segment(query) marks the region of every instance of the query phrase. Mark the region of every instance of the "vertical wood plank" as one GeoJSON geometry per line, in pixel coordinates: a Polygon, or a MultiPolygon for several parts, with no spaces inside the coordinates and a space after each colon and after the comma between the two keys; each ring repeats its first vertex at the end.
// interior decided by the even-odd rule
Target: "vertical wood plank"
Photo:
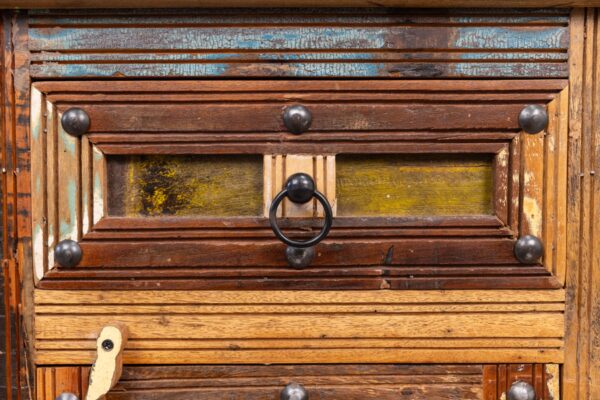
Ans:
{"type": "Polygon", "coordinates": [[[107,174],[106,160],[103,153],[95,146],[93,146],[92,150],[93,190],[93,208],[92,212],[93,216],[93,224],[97,223],[106,213],[106,204],[105,197],[107,174]]]}
{"type": "Polygon", "coordinates": [[[51,102],[47,101],[46,105],[47,119],[46,125],[47,129],[46,140],[46,174],[47,178],[46,183],[46,199],[47,237],[46,246],[47,258],[47,268],[51,270],[54,266],[54,248],[58,242],[57,238],[59,237],[58,228],[58,198],[57,185],[58,181],[57,154],[57,126],[58,122],[56,116],[57,112],[55,107],[51,102]]]}
{"type": "Polygon", "coordinates": [[[32,244],[34,275],[36,281],[43,278],[46,267],[45,247],[44,244],[47,227],[45,217],[45,191],[46,187],[45,164],[45,118],[43,118],[45,102],[43,94],[38,89],[32,88],[31,93],[30,118],[31,140],[31,163],[32,185],[31,191],[33,200],[32,203],[32,244]]]}
{"type": "Polygon", "coordinates": [[[588,318],[591,323],[589,336],[588,349],[590,356],[590,369],[588,382],[590,389],[589,395],[591,399],[600,398],[600,247],[600,134],[600,9],[588,10],[591,15],[590,23],[593,28],[588,30],[588,39],[591,43],[592,59],[592,67],[590,73],[591,84],[589,85],[590,95],[588,99],[591,112],[589,130],[591,137],[590,157],[591,163],[589,172],[592,197],[589,204],[590,217],[588,221],[591,225],[590,246],[590,264],[588,268],[590,275],[590,297],[588,318]]]}
{"type": "Polygon", "coordinates": [[[565,283],[566,268],[567,234],[567,172],[568,160],[567,162],[568,149],[569,121],[569,87],[563,90],[559,96],[558,101],[557,136],[555,143],[556,171],[555,186],[556,195],[555,208],[554,212],[556,217],[555,225],[556,233],[554,257],[555,257],[555,266],[553,272],[555,276],[561,283],[565,283]]]}
{"type": "MultiPolygon", "coordinates": [[[[63,129],[61,124],[58,122],[58,142],[57,146],[58,160],[58,181],[57,185],[58,191],[58,209],[59,241],[69,239],[77,241],[81,238],[79,237],[80,209],[80,146],[79,139],[70,135],[63,129]]],[[[58,113],[57,119],[60,120],[62,114],[58,113]]]]}
{"type": "Polygon", "coordinates": [[[532,235],[542,238],[543,204],[544,198],[543,194],[544,188],[543,180],[544,176],[544,138],[546,131],[535,134],[529,134],[522,131],[520,135],[521,143],[522,164],[521,201],[521,214],[520,235],[532,235]]]}
{"type": "Polygon", "coordinates": [[[579,334],[581,327],[578,308],[581,296],[579,277],[580,253],[581,191],[581,173],[582,101],[584,80],[583,79],[584,66],[586,14],[586,9],[574,9],[571,14],[570,27],[571,44],[569,61],[570,65],[570,74],[569,91],[570,95],[569,108],[568,174],[567,241],[566,307],[565,316],[566,320],[565,353],[562,392],[564,398],[568,400],[580,399],[580,383],[582,379],[580,372],[585,372],[586,367],[580,363],[579,356],[582,351],[579,342],[579,334]]]}
{"type": "Polygon", "coordinates": [[[92,146],[87,136],[84,135],[81,139],[81,232],[79,233],[80,237],[89,232],[93,223],[93,218],[92,214],[93,206],[93,191],[92,186],[93,182],[92,155],[92,146]]]}

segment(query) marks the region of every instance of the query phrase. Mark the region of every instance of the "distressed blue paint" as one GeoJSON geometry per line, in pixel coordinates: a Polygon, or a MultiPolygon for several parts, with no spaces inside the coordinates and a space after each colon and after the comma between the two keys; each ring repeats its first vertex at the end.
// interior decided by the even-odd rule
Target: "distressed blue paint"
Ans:
{"type": "Polygon", "coordinates": [[[457,30],[457,35],[454,43],[456,48],[467,49],[485,49],[489,48],[502,49],[562,49],[566,48],[568,36],[568,31],[565,29],[559,29],[552,27],[537,29],[518,30],[498,27],[480,27],[476,28],[461,28],[457,30]]]}
{"type": "Polygon", "coordinates": [[[224,64],[142,64],[90,64],[86,65],[60,64],[41,66],[32,66],[32,76],[39,78],[62,77],[160,77],[164,76],[177,77],[215,77],[232,76],[262,77],[266,76],[285,77],[416,77],[490,77],[521,78],[540,76],[555,78],[564,78],[568,76],[568,66],[564,63],[507,62],[503,63],[466,63],[462,62],[452,63],[383,63],[379,62],[337,63],[285,62],[287,63],[249,64],[244,63],[224,64]],[[434,75],[427,75],[426,71],[433,68],[439,72],[434,75]]]}
{"type": "Polygon", "coordinates": [[[62,126],[60,129],[60,135],[59,135],[65,150],[69,155],[69,157],[74,158],[76,155],[76,145],[77,139],[71,136],[63,130],[62,131],[62,126]]]}
{"type": "Polygon", "coordinates": [[[509,63],[495,64],[485,63],[458,63],[452,65],[454,74],[467,77],[479,77],[492,76],[505,78],[516,77],[536,76],[567,77],[568,73],[567,66],[562,64],[552,64],[526,63],[509,63]]]}
{"type": "Polygon", "coordinates": [[[506,27],[393,27],[331,27],[231,28],[161,28],[151,27],[144,29],[126,28],[70,28],[60,29],[34,28],[30,30],[30,49],[35,51],[76,50],[112,49],[127,50],[143,49],[148,50],[168,49],[187,50],[276,50],[381,49],[513,49],[565,49],[568,41],[568,30],[564,27],[533,26],[528,28],[506,27]]]}
{"type": "Polygon", "coordinates": [[[328,53],[330,52],[280,53],[263,52],[259,53],[173,53],[169,54],[155,53],[135,53],[93,54],[44,52],[33,55],[32,60],[46,63],[65,62],[79,62],[92,64],[96,62],[129,62],[133,64],[137,61],[154,61],[175,62],[238,61],[297,61],[301,60],[312,61],[333,61],[342,60],[350,62],[373,61],[383,61],[408,60],[416,62],[420,61],[451,60],[520,60],[524,61],[541,60],[548,60],[565,61],[569,58],[566,52],[490,52],[447,53],[442,52],[432,53],[423,52],[413,53],[347,52],[328,53]]]}
{"type": "Polygon", "coordinates": [[[485,77],[567,77],[568,23],[568,10],[446,10],[442,13],[412,13],[404,10],[356,9],[325,10],[315,9],[294,13],[271,10],[244,10],[170,10],[167,16],[160,11],[146,10],[135,14],[98,11],[91,15],[66,12],[59,14],[36,12],[31,21],[29,47],[32,53],[31,75],[36,78],[79,77],[232,77],[241,76],[264,77],[485,77]]]}
{"type": "Polygon", "coordinates": [[[76,213],[77,191],[77,186],[75,182],[70,179],[67,183],[67,205],[61,204],[61,207],[68,207],[69,215],[69,221],[60,220],[60,225],[59,232],[61,240],[65,238],[74,238],[73,236],[76,232],[76,226],[75,226],[77,219],[76,213]]]}

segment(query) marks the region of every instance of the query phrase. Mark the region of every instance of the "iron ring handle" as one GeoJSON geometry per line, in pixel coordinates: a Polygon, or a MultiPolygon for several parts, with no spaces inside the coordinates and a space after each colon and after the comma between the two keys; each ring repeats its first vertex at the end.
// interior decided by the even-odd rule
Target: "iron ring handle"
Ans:
{"type": "Polygon", "coordinates": [[[295,174],[289,178],[284,189],[275,196],[270,207],[269,214],[269,221],[272,229],[278,239],[289,246],[297,248],[308,248],[314,246],[323,240],[328,234],[333,222],[333,212],[331,206],[325,196],[314,188],[314,181],[306,174],[295,174]],[[301,241],[293,240],[285,236],[277,224],[277,209],[284,198],[291,197],[292,202],[295,196],[290,196],[290,192],[295,190],[304,190],[304,194],[309,193],[310,197],[303,199],[307,201],[298,201],[302,203],[309,201],[312,197],[316,198],[323,207],[325,215],[325,222],[318,235],[306,241],[301,241]],[[312,188],[304,188],[293,187],[294,182],[294,178],[300,178],[303,184],[312,184],[312,188]]]}

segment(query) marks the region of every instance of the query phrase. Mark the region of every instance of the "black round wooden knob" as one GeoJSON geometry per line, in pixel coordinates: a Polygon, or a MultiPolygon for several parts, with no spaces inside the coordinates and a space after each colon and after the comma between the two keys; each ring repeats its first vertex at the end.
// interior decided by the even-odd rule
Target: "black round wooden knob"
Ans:
{"type": "Polygon", "coordinates": [[[280,396],[280,400],[308,400],[309,398],[308,393],[305,388],[301,385],[296,383],[290,383],[282,390],[280,396]]]}
{"type": "Polygon", "coordinates": [[[75,394],[67,392],[63,392],[57,396],[55,400],[79,400],[78,396],[75,395],[75,394]]]}
{"type": "Polygon", "coordinates": [[[81,261],[82,255],[82,249],[76,241],[70,240],[63,240],[58,243],[55,248],[55,259],[58,264],[63,267],[70,268],[75,266],[81,261]]]}
{"type": "Polygon", "coordinates": [[[287,246],[285,253],[285,256],[289,266],[296,269],[302,269],[308,267],[312,262],[315,256],[315,247],[299,248],[291,246],[287,246]]]}
{"type": "Polygon", "coordinates": [[[528,105],[520,112],[519,119],[519,124],[522,130],[530,134],[535,134],[540,132],[546,129],[548,125],[549,120],[546,108],[540,105],[528,105]]]}
{"type": "Polygon", "coordinates": [[[508,392],[508,400],[536,400],[536,395],[534,389],[530,384],[522,381],[514,382],[508,392]]]}
{"type": "Polygon", "coordinates": [[[544,249],[542,243],[540,239],[532,235],[527,235],[519,238],[516,242],[514,246],[514,253],[518,260],[522,263],[536,263],[543,254],[544,249]]]}
{"type": "Polygon", "coordinates": [[[312,122],[312,115],[310,111],[305,107],[301,105],[296,105],[285,108],[283,117],[284,123],[289,132],[296,134],[300,134],[307,131],[310,127],[312,122]]]}
{"type": "Polygon", "coordinates": [[[287,196],[292,202],[302,204],[307,202],[311,199],[315,192],[315,183],[313,179],[308,174],[302,173],[297,173],[290,176],[286,182],[287,196]]]}
{"type": "Polygon", "coordinates": [[[88,114],[83,110],[79,108],[71,108],[64,112],[61,118],[61,124],[64,130],[68,133],[75,136],[80,136],[84,134],[88,131],[90,124],[90,119],[88,114]]]}

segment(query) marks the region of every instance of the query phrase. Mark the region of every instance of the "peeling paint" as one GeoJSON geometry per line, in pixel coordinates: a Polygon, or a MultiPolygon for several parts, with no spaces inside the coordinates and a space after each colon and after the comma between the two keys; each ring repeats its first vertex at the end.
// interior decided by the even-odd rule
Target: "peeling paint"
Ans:
{"type": "Polygon", "coordinates": [[[66,192],[67,196],[67,204],[59,204],[59,207],[66,207],[68,211],[68,220],[63,220],[59,221],[59,235],[61,240],[68,239],[77,240],[77,206],[76,208],[77,200],[77,185],[75,181],[71,180],[66,184],[67,190],[66,192]]]}
{"type": "Polygon", "coordinates": [[[35,272],[35,274],[38,279],[42,279],[44,274],[44,259],[43,230],[41,225],[35,225],[33,231],[33,261],[35,272]]]}
{"type": "Polygon", "coordinates": [[[523,199],[523,212],[524,216],[527,221],[529,228],[529,234],[537,236],[541,236],[542,216],[542,211],[540,207],[537,203],[535,199],[525,196],[523,199]]]}

